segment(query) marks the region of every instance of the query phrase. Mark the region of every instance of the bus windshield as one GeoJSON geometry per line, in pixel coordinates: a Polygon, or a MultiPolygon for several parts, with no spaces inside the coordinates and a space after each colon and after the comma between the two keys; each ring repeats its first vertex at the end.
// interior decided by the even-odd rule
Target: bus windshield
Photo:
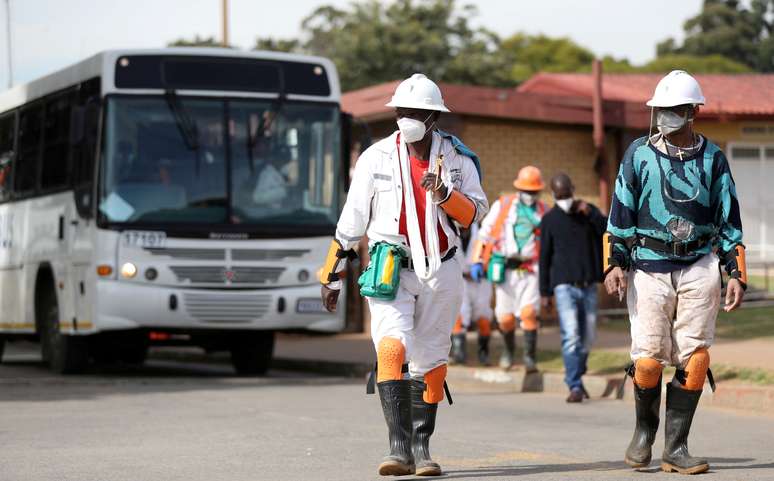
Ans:
{"type": "Polygon", "coordinates": [[[168,96],[108,96],[106,109],[101,176],[99,214],[102,221],[123,226],[158,224],[165,229],[174,229],[176,225],[234,226],[234,230],[267,228],[279,233],[303,227],[310,236],[335,224],[338,206],[340,143],[339,111],[337,105],[258,99],[168,96]]]}

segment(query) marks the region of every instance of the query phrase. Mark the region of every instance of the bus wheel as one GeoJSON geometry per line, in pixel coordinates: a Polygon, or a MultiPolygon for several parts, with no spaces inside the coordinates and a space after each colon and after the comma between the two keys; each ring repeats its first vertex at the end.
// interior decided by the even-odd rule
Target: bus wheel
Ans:
{"type": "Polygon", "coordinates": [[[232,363],[238,375],[264,375],[270,366],[274,348],[275,336],[273,331],[259,331],[250,333],[241,333],[233,336],[230,344],[230,348],[232,363]]]}
{"type": "Polygon", "coordinates": [[[68,374],[82,372],[88,364],[88,347],[86,338],[78,336],[71,336],[62,334],[59,327],[59,311],[55,292],[52,287],[44,288],[38,294],[38,299],[36,303],[36,319],[40,336],[42,356],[53,372],[60,374],[68,374]]]}

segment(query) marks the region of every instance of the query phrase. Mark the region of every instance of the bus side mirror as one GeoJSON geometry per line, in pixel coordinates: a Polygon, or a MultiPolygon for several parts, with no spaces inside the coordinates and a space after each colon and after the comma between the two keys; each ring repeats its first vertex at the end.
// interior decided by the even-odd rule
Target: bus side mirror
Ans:
{"type": "Polygon", "coordinates": [[[93,198],[92,187],[89,183],[74,187],[74,196],[75,206],[79,216],[82,218],[88,219],[92,217],[92,196],[93,198]]]}

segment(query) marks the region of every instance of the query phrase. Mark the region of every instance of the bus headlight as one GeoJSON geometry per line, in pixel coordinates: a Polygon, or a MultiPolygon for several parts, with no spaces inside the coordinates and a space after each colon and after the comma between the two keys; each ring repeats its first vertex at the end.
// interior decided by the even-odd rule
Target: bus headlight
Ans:
{"type": "Polygon", "coordinates": [[[132,278],[136,276],[137,272],[137,268],[132,262],[126,262],[121,267],[121,275],[125,278],[132,278]]]}
{"type": "Polygon", "coordinates": [[[298,278],[299,282],[304,282],[308,281],[310,275],[308,270],[302,269],[298,272],[298,278]]]}

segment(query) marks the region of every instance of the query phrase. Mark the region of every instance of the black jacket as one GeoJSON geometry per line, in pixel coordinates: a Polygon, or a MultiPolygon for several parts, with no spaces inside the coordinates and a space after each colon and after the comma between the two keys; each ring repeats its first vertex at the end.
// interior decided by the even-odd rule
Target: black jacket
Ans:
{"type": "Polygon", "coordinates": [[[602,238],[607,226],[607,219],[596,206],[589,204],[590,212],[588,216],[572,211],[568,215],[556,205],[544,215],[541,222],[539,272],[540,292],[542,296],[551,296],[556,285],[567,283],[594,283],[603,281],[602,264],[602,238]]]}

